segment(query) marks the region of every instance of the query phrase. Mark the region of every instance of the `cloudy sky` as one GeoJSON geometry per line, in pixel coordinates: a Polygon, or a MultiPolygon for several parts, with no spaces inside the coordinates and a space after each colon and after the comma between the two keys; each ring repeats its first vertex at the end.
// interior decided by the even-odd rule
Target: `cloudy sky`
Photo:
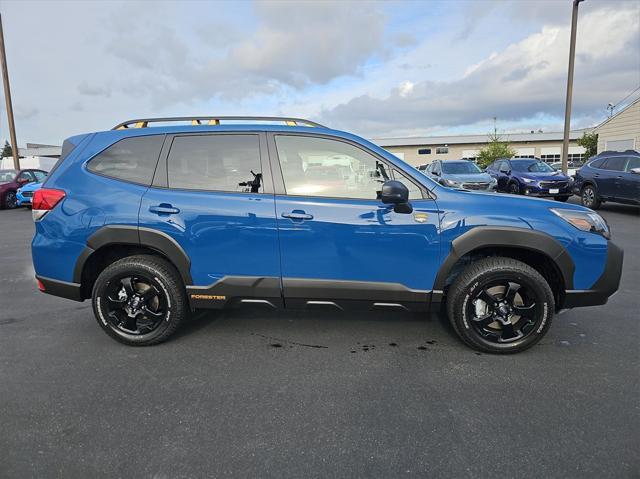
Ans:
{"type": "MultiPolygon", "coordinates": [[[[107,129],[125,119],[151,116],[236,114],[301,116],[369,137],[478,133],[491,131],[495,115],[500,131],[558,130],[562,129],[571,9],[571,0],[339,2],[282,1],[228,2],[89,1],[77,2],[0,0],[19,143],[34,142],[58,144],[67,136],[86,131],[107,129]]],[[[640,85],[640,1],[587,0],[581,4],[577,45],[573,127],[593,126],[605,117],[608,102],[617,103],[640,85]]],[[[2,97],[0,139],[9,136],[2,97]]]]}

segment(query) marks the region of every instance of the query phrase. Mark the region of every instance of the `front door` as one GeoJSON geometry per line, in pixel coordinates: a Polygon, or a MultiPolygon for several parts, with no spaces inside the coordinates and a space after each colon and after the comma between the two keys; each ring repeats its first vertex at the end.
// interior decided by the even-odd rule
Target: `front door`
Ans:
{"type": "Polygon", "coordinates": [[[269,170],[264,133],[211,133],[178,135],[167,138],[152,187],[143,195],[139,217],[141,240],[148,230],[163,232],[177,242],[189,258],[192,283],[187,289],[193,306],[219,308],[231,302],[269,302],[276,306],[281,300],[279,255],[271,177],[264,172],[269,170]]]}
{"type": "Polygon", "coordinates": [[[619,193],[619,184],[626,162],[627,158],[620,156],[610,157],[602,166],[600,170],[598,171],[597,182],[598,191],[600,195],[612,199],[617,197],[619,193]]]}
{"type": "MultiPolygon", "coordinates": [[[[272,159],[279,158],[282,173],[278,181],[283,183],[276,197],[276,210],[280,243],[284,298],[287,306],[322,306],[344,308],[352,307],[369,309],[373,307],[423,309],[427,307],[439,262],[438,210],[434,200],[428,198],[415,181],[404,176],[385,160],[355,144],[327,137],[286,134],[275,134],[269,142],[272,159]],[[383,182],[392,178],[402,181],[409,187],[413,213],[394,213],[392,207],[383,204],[376,198],[383,182]]],[[[273,160],[275,184],[276,180],[278,162],[273,160]]]]}

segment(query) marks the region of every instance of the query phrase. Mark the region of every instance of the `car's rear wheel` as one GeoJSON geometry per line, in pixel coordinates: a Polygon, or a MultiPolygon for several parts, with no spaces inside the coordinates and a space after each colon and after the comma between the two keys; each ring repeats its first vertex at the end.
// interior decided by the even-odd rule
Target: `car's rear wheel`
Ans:
{"type": "Polygon", "coordinates": [[[553,198],[555,199],[555,201],[563,202],[567,202],[569,198],[568,196],[557,196],[553,198]]]}
{"type": "Polygon", "coordinates": [[[466,344],[480,351],[494,353],[513,353],[520,352],[536,344],[544,335],[550,326],[555,306],[554,297],[548,283],[536,270],[524,263],[510,258],[498,257],[490,257],[475,262],[462,271],[452,284],[447,294],[447,312],[454,329],[466,344]]]}
{"type": "Polygon", "coordinates": [[[520,189],[518,183],[514,182],[510,182],[508,186],[508,192],[511,194],[520,194],[520,189]]]}
{"type": "Polygon", "coordinates": [[[10,191],[5,194],[4,201],[5,208],[10,209],[15,209],[17,206],[17,202],[16,193],[11,191],[10,191]]]}
{"type": "Polygon", "coordinates": [[[599,208],[601,204],[601,200],[599,198],[597,194],[596,188],[592,185],[585,185],[581,191],[581,204],[584,206],[595,210],[599,208]]]}
{"type": "Polygon", "coordinates": [[[95,283],[92,296],[94,312],[99,325],[113,338],[128,345],[145,346],[163,342],[171,336],[188,314],[186,294],[179,275],[173,266],[161,258],[147,255],[141,255],[124,258],[115,262],[102,271],[95,283]]]}

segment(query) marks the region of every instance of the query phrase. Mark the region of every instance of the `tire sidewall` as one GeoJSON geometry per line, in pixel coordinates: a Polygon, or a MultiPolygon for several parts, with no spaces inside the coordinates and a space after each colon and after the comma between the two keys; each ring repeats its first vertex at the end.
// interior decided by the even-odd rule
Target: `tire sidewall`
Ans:
{"type": "Polygon", "coordinates": [[[136,262],[131,264],[115,264],[105,269],[99,276],[94,285],[92,296],[92,304],[97,322],[110,336],[126,344],[133,345],[140,345],[153,344],[159,341],[173,325],[173,321],[179,321],[179,311],[175,297],[176,292],[165,276],[153,266],[136,262]],[[137,335],[129,334],[110,325],[107,318],[108,310],[105,302],[107,289],[113,280],[126,274],[137,275],[142,275],[151,280],[154,286],[164,293],[167,305],[167,314],[160,325],[153,331],[144,335],[137,335]]]}
{"type": "Polygon", "coordinates": [[[520,193],[520,187],[518,183],[514,181],[510,182],[507,188],[507,191],[511,194],[519,195],[520,193]]]}
{"type": "Polygon", "coordinates": [[[505,269],[498,271],[490,271],[477,276],[463,288],[463,293],[455,300],[453,314],[460,319],[458,327],[462,335],[480,349],[490,352],[519,352],[532,346],[542,338],[550,326],[554,311],[554,301],[550,289],[529,275],[522,271],[505,269]],[[536,320],[535,328],[524,337],[516,341],[508,343],[497,343],[486,340],[475,330],[471,323],[472,319],[467,316],[468,303],[474,298],[483,286],[497,280],[510,280],[524,285],[529,288],[535,298],[536,303],[540,303],[539,316],[536,320]]]}

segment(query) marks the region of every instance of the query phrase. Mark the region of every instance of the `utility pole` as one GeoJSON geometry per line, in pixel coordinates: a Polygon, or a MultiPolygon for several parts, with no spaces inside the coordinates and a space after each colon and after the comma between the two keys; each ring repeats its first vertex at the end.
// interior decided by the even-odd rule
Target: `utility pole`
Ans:
{"type": "Polygon", "coordinates": [[[20,168],[17,140],[16,139],[15,126],[12,105],[8,72],[4,39],[2,24],[2,17],[0,13],[0,61],[2,68],[2,73],[6,106],[12,151],[14,162],[14,168],[18,171],[20,168]]]}
{"type": "Polygon", "coordinates": [[[580,3],[584,0],[573,0],[573,5],[571,27],[570,47],[567,84],[565,113],[564,132],[562,155],[562,172],[566,175],[568,171],[568,156],[570,127],[570,122],[572,103],[572,97],[574,70],[576,37],[579,2],[580,3]]]}

